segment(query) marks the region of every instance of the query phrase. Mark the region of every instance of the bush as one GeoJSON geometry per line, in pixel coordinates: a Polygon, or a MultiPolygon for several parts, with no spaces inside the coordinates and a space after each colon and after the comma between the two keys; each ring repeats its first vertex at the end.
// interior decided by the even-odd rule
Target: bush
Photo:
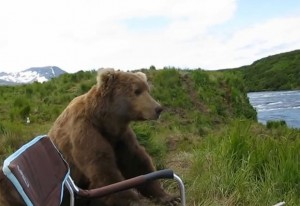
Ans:
{"type": "Polygon", "coordinates": [[[266,127],[269,129],[283,127],[287,127],[287,125],[285,121],[283,120],[270,120],[272,121],[267,121],[266,127]]]}
{"type": "Polygon", "coordinates": [[[20,116],[23,120],[24,119],[29,116],[30,111],[31,109],[29,105],[27,105],[23,107],[20,111],[20,116]]]}

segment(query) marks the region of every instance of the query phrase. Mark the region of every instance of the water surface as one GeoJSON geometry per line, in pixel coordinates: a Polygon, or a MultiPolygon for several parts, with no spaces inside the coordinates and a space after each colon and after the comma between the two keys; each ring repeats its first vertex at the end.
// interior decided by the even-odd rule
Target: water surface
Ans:
{"type": "Polygon", "coordinates": [[[248,95],[250,102],[257,112],[257,117],[259,122],[266,124],[267,121],[272,120],[285,120],[289,127],[300,128],[300,91],[278,91],[276,92],[254,92],[248,93],[248,95]]]}

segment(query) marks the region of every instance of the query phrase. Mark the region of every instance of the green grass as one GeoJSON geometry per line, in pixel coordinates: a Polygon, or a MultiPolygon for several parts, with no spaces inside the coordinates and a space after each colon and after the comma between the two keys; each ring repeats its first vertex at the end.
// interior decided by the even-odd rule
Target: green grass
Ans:
{"type": "Polygon", "coordinates": [[[192,165],[186,178],[187,182],[189,202],[196,205],[271,205],[284,200],[289,205],[299,205],[300,201],[299,197],[300,191],[300,175],[299,171],[300,167],[299,154],[300,145],[299,132],[295,130],[287,132],[277,137],[273,137],[265,127],[257,134],[255,130],[258,126],[257,124],[247,120],[237,120],[232,123],[219,135],[208,135],[193,152],[192,165]]]}
{"type": "MultiPolygon", "coordinates": [[[[187,205],[191,206],[198,205],[208,206],[213,205],[250,205],[271,205],[284,200],[290,205],[300,205],[300,160],[300,130],[290,129],[280,123],[268,123],[272,126],[266,127],[256,122],[256,113],[249,103],[246,93],[246,89],[240,76],[234,73],[226,72],[195,70],[179,70],[175,68],[169,68],[160,70],[145,70],[149,79],[153,96],[164,106],[164,111],[158,121],[142,122],[132,124],[134,130],[140,143],[144,146],[152,157],[157,168],[171,168],[184,180],[187,191],[187,205]]],[[[52,123],[69,102],[73,98],[87,91],[95,82],[96,71],[90,72],[79,72],[75,74],[67,74],[43,84],[36,83],[11,87],[0,87],[0,158],[1,162],[10,154],[23,144],[38,135],[47,133],[52,123]],[[24,118],[27,114],[31,120],[31,124],[25,124],[24,118]]],[[[179,192],[175,182],[164,181],[164,185],[172,192],[179,192]]]]}

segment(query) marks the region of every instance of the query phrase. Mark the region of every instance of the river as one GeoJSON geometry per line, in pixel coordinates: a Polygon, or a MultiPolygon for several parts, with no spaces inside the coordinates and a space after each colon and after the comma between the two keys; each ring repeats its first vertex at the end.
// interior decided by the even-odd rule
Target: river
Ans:
{"type": "Polygon", "coordinates": [[[300,128],[300,91],[278,91],[274,92],[254,92],[248,93],[248,95],[251,105],[256,109],[258,121],[264,124],[270,120],[283,120],[287,123],[288,127],[300,128]]]}

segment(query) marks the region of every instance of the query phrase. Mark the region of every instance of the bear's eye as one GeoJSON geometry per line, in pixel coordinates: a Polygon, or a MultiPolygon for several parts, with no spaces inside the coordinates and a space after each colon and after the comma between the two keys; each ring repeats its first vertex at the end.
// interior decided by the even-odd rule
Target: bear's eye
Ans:
{"type": "Polygon", "coordinates": [[[139,95],[143,92],[142,91],[141,89],[137,89],[134,91],[135,95],[139,96],[137,95],[139,95]]]}

